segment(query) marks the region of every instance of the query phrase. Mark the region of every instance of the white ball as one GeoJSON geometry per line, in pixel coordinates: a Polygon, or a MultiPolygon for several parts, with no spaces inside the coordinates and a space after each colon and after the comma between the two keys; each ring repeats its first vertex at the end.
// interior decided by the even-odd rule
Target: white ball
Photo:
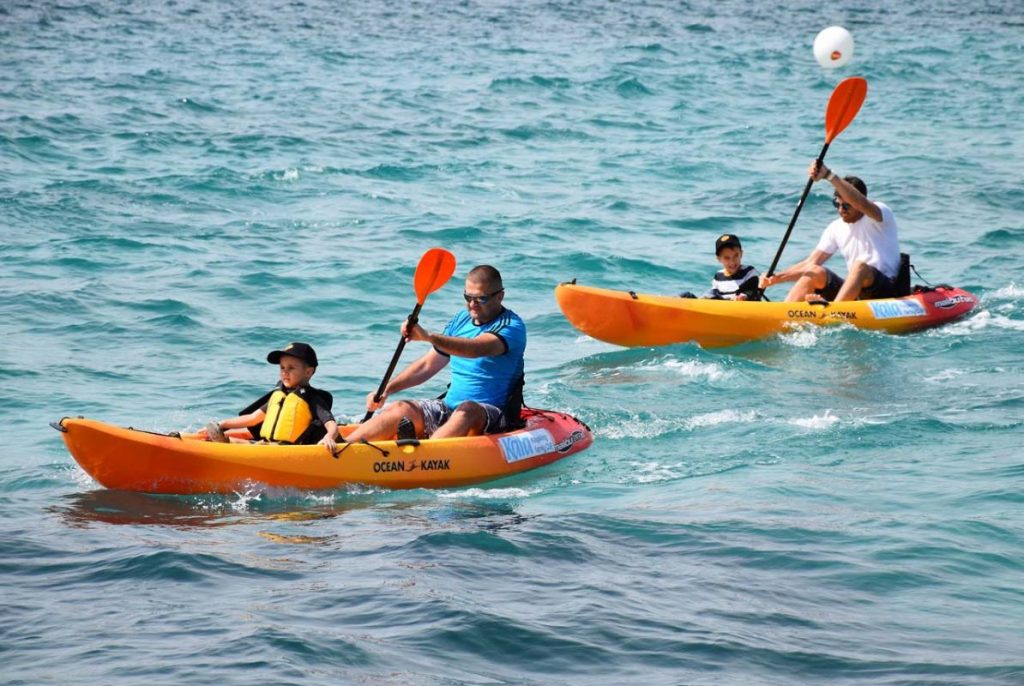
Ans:
{"type": "Polygon", "coordinates": [[[813,44],[814,56],[821,66],[828,69],[840,67],[846,64],[852,59],[854,46],[853,36],[845,28],[838,26],[831,26],[821,31],[816,37],[813,44]]]}

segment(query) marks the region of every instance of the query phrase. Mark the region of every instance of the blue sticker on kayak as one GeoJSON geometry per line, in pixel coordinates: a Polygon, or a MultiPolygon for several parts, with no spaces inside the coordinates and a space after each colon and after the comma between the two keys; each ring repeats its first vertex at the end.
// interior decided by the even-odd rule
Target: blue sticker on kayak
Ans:
{"type": "Polygon", "coordinates": [[[916,317],[925,316],[927,313],[923,305],[919,301],[912,299],[907,300],[897,300],[873,301],[868,303],[876,319],[885,319],[905,317],[916,317]]]}
{"type": "Polygon", "coordinates": [[[517,433],[497,439],[499,446],[507,463],[512,463],[555,451],[555,446],[551,434],[545,429],[535,429],[530,431],[517,433]]]}

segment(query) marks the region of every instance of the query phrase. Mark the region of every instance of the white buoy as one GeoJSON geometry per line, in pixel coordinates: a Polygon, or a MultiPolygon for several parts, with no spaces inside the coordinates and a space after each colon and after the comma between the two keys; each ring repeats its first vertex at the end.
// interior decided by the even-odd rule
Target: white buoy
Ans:
{"type": "Polygon", "coordinates": [[[815,58],[823,68],[830,69],[840,67],[846,64],[852,59],[854,47],[853,37],[845,28],[838,26],[831,26],[821,31],[816,37],[813,44],[813,50],[815,58]]]}

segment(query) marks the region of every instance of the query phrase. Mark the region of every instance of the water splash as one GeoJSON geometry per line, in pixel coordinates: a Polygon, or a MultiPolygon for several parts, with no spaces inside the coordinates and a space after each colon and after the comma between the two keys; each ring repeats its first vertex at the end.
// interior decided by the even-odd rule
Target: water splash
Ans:
{"type": "Polygon", "coordinates": [[[830,410],[826,410],[824,414],[820,415],[814,415],[809,418],[797,418],[789,420],[788,423],[797,426],[815,431],[829,429],[839,421],[839,418],[833,415],[830,410]]]}
{"type": "Polygon", "coordinates": [[[498,500],[515,499],[524,499],[540,493],[544,490],[537,487],[533,489],[511,487],[507,488],[471,488],[455,491],[437,491],[437,498],[451,500],[494,499],[498,500]]]}

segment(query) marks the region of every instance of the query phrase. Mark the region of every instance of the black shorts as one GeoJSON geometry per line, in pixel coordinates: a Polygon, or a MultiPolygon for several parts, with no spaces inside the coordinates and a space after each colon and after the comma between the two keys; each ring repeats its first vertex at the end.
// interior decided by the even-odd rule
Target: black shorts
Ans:
{"type": "MultiPolygon", "coordinates": [[[[877,269],[868,265],[874,274],[874,280],[872,286],[863,288],[857,298],[861,300],[876,299],[896,297],[897,291],[895,280],[887,276],[877,269]]],[[[843,285],[844,280],[826,267],[827,281],[825,287],[820,289],[814,291],[829,301],[834,301],[843,285]]]]}

